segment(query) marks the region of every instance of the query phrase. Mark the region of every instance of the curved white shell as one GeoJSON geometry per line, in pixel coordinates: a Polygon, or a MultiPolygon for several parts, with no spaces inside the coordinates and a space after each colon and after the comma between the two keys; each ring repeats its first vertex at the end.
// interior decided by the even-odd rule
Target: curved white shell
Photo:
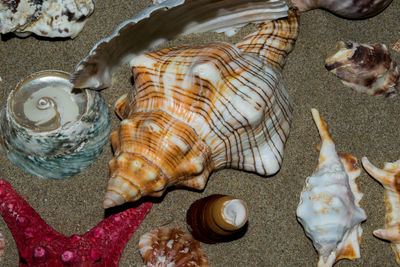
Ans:
{"type": "Polygon", "coordinates": [[[69,74],[61,71],[42,71],[29,76],[19,83],[15,90],[10,93],[6,105],[2,110],[0,114],[1,121],[0,126],[0,140],[6,151],[8,159],[23,170],[40,177],[59,179],[69,177],[81,171],[91,164],[99,155],[108,140],[110,129],[110,119],[107,105],[98,92],[90,90],[81,90],[73,91],[73,87],[69,80],[69,74]]]}
{"type": "Polygon", "coordinates": [[[385,228],[376,230],[373,232],[376,237],[387,240],[391,242],[392,248],[395,253],[397,263],[400,263],[400,192],[400,159],[392,163],[385,163],[383,169],[380,169],[371,164],[367,158],[363,156],[362,161],[363,166],[368,173],[384,187],[385,191],[385,204],[386,208],[385,223],[385,228]]]}
{"type": "Polygon", "coordinates": [[[128,62],[134,57],[167,40],[172,39],[180,35],[197,32],[216,31],[230,31],[234,28],[253,22],[260,22],[270,19],[275,19],[287,16],[288,8],[284,0],[223,0],[219,1],[211,0],[198,1],[194,0],[170,0],[166,1],[158,1],[160,4],[149,7],[133,18],[119,25],[112,35],[99,41],[92,49],[88,56],[79,62],[71,78],[72,82],[76,88],[88,88],[101,89],[110,86],[113,72],[121,65],[128,62]]]}
{"type": "Polygon", "coordinates": [[[361,222],[366,219],[365,211],[358,206],[362,196],[357,187],[355,180],[360,175],[360,169],[355,158],[346,154],[337,154],[334,144],[330,136],[326,125],[322,120],[317,110],[312,109],[313,118],[319,130],[322,140],[319,160],[317,168],[312,176],[306,178],[306,182],[300,197],[300,201],[297,211],[297,216],[299,221],[305,229],[306,234],[313,242],[313,244],[319,254],[319,259],[318,266],[331,266],[338,260],[342,258],[356,258],[360,257],[359,242],[362,233],[361,222]]]}
{"type": "Polygon", "coordinates": [[[10,1],[0,0],[0,33],[4,34],[12,32],[20,36],[26,36],[32,33],[39,36],[50,37],[69,37],[73,38],[77,36],[84,26],[86,18],[91,15],[94,9],[94,4],[92,0],[46,0],[42,1],[22,0],[12,0],[10,1]]]}

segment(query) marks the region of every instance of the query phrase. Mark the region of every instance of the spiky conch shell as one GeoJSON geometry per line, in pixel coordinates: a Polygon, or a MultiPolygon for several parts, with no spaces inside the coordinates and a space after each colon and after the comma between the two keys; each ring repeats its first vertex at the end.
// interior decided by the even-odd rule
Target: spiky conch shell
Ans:
{"type": "Polygon", "coordinates": [[[385,191],[384,195],[385,199],[386,212],[385,219],[385,228],[376,230],[373,232],[376,237],[387,240],[391,243],[392,248],[395,253],[397,263],[400,264],[400,193],[400,186],[399,182],[400,174],[400,160],[392,163],[385,163],[382,170],[371,164],[367,158],[363,156],[362,161],[363,166],[368,173],[384,187],[385,191]]]}
{"type": "Polygon", "coordinates": [[[212,169],[233,168],[256,172],[262,175],[272,175],[279,170],[282,162],[284,144],[288,136],[292,113],[291,99],[283,83],[280,71],[286,56],[292,49],[298,33],[298,18],[296,12],[290,12],[288,18],[263,23],[255,34],[251,34],[236,46],[223,42],[197,47],[182,46],[145,54],[134,58],[131,62],[136,88],[116,102],[116,112],[123,119],[120,129],[112,133],[111,141],[115,156],[110,163],[110,178],[104,202],[105,208],[136,200],[145,195],[159,196],[170,186],[175,184],[203,190],[212,169]]]}
{"type": "Polygon", "coordinates": [[[139,243],[139,250],[145,262],[145,266],[193,266],[204,267],[209,266],[207,256],[200,246],[200,242],[194,239],[190,233],[184,232],[178,229],[164,228],[159,228],[141,236],[139,243]]]}
{"type": "Polygon", "coordinates": [[[297,209],[297,216],[299,221],[305,229],[306,234],[312,241],[319,255],[318,267],[328,267],[333,265],[337,261],[343,258],[354,259],[360,257],[360,252],[359,243],[361,239],[362,229],[360,223],[366,219],[365,211],[358,205],[363,195],[359,190],[354,180],[360,175],[360,168],[355,157],[347,154],[338,154],[329,133],[327,126],[316,109],[312,109],[312,114],[320,134],[322,140],[319,159],[318,166],[313,175],[307,178],[302,192],[300,198],[300,202],[297,209]]]}

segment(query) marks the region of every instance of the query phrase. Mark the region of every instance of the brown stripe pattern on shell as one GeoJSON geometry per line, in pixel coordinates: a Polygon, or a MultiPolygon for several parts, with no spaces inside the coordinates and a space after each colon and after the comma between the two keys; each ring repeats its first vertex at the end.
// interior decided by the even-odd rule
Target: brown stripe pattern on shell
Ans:
{"type": "MultiPolygon", "coordinates": [[[[262,175],[271,175],[279,171],[283,158],[284,144],[288,136],[292,113],[292,107],[289,95],[275,66],[269,66],[267,62],[228,43],[215,43],[204,46],[194,47],[182,46],[144,54],[135,58],[131,62],[136,87],[127,95],[120,98],[116,104],[116,111],[122,119],[121,128],[112,134],[111,139],[115,156],[110,163],[111,175],[103,207],[115,206],[130,201],[134,201],[145,195],[160,196],[168,186],[177,184],[199,189],[204,188],[210,173],[213,169],[233,168],[255,172],[262,175]]],[[[298,34],[296,29],[286,39],[294,40],[298,34]]],[[[290,49],[278,48],[286,53],[292,48],[292,42],[282,42],[282,46],[290,43],[290,49]]],[[[272,32],[270,37],[265,35],[264,43],[275,36],[272,32]]],[[[298,25],[292,14],[290,23],[298,25]]],[[[280,27],[273,26],[277,32],[281,32],[280,27]]]]}
{"type": "Polygon", "coordinates": [[[0,233],[0,263],[4,255],[5,243],[5,239],[3,235],[3,234],[0,233]]]}
{"type": "Polygon", "coordinates": [[[194,239],[190,233],[184,232],[178,229],[159,228],[141,236],[139,243],[139,250],[144,260],[145,266],[151,267],[152,266],[183,266],[204,267],[209,266],[207,257],[200,246],[200,242],[194,239]]]}

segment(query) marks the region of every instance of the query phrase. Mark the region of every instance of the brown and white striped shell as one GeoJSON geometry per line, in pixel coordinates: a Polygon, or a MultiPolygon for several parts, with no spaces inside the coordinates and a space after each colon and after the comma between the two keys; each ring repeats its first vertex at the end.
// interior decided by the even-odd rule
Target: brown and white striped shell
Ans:
{"type": "Polygon", "coordinates": [[[389,241],[395,254],[397,263],[400,264],[400,193],[399,179],[400,175],[400,160],[392,163],[385,163],[383,169],[380,169],[371,164],[367,158],[363,156],[362,160],[363,166],[368,173],[384,187],[385,191],[385,203],[386,209],[385,224],[385,228],[376,230],[373,232],[376,237],[389,241]]]}
{"type": "Polygon", "coordinates": [[[5,240],[3,234],[0,233],[0,263],[4,255],[5,244],[5,240]]]}
{"type": "Polygon", "coordinates": [[[134,90],[119,99],[116,104],[116,112],[123,120],[120,128],[111,134],[111,141],[115,156],[110,162],[110,178],[104,202],[104,208],[120,205],[126,202],[134,201],[145,195],[160,196],[168,187],[176,184],[197,189],[203,189],[211,172],[216,169],[232,168],[255,172],[261,175],[271,175],[276,173],[282,164],[284,144],[288,136],[292,113],[291,99],[281,77],[281,68],[287,54],[291,51],[298,33],[298,20],[295,12],[289,12],[289,18],[266,22],[260,26],[260,30],[246,38],[236,46],[222,42],[196,47],[182,46],[144,54],[134,58],[131,62],[135,84],[134,90]]]}
{"type": "Polygon", "coordinates": [[[207,256],[200,246],[200,242],[194,239],[190,233],[181,231],[180,229],[159,228],[141,236],[139,243],[139,250],[144,260],[145,266],[149,267],[160,266],[193,266],[204,267],[209,266],[207,256]]]}
{"type": "Polygon", "coordinates": [[[386,97],[391,97],[397,95],[398,91],[396,87],[399,77],[399,70],[397,64],[391,58],[387,48],[384,44],[362,44],[354,42],[343,42],[341,41],[326,59],[325,65],[326,69],[337,76],[341,80],[343,84],[358,92],[370,95],[383,95],[386,97]]]}

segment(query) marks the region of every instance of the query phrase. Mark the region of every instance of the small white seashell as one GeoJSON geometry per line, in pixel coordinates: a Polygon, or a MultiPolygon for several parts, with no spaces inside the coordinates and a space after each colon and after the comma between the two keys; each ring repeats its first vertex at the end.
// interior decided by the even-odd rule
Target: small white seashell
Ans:
{"type": "Polygon", "coordinates": [[[91,0],[45,0],[41,1],[23,0],[0,0],[0,33],[4,34],[12,32],[19,36],[24,37],[33,33],[39,36],[50,37],[69,37],[73,38],[77,36],[82,29],[85,23],[87,17],[91,15],[94,9],[94,2],[91,0]]]}
{"type": "Polygon", "coordinates": [[[306,182],[300,197],[300,202],[297,209],[297,216],[299,221],[305,229],[306,234],[313,242],[313,244],[319,254],[318,267],[331,266],[338,260],[344,258],[352,259],[360,257],[359,243],[362,233],[361,222],[366,219],[365,211],[358,205],[363,195],[358,189],[355,180],[360,175],[360,169],[357,163],[357,159],[347,154],[338,154],[328,131],[327,126],[320,116],[316,109],[312,109],[312,114],[320,134],[322,141],[319,159],[317,168],[312,176],[306,178],[306,182]]]}

